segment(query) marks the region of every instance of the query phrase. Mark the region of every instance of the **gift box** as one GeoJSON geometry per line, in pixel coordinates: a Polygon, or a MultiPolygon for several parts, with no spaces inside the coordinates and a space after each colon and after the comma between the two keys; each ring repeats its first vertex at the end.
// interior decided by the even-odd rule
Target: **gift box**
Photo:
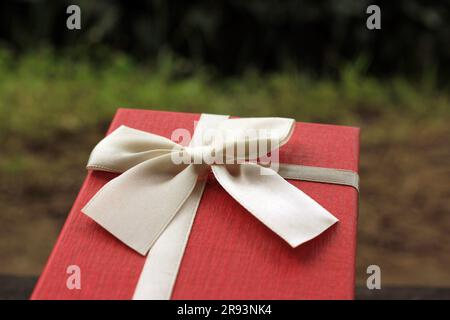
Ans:
{"type": "MultiPolygon", "coordinates": [[[[144,299],[148,297],[163,297],[173,299],[354,299],[355,265],[358,195],[357,186],[331,182],[307,181],[287,178],[288,183],[308,195],[339,220],[318,236],[294,248],[264,224],[249,213],[247,209],[225,190],[210,172],[205,179],[201,200],[194,205],[195,213],[182,244],[174,247],[164,247],[146,256],[125,244],[86,214],[81,211],[104,185],[120,174],[90,169],[32,295],[31,299],[144,299]],[[74,275],[73,270],[78,271],[77,286],[67,284],[74,275]],[[173,265],[167,271],[165,263],[157,259],[169,259],[173,265]],[[171,279],[171,284],[167,284],[167,278],[171,279]]],[[[359,152],[359,129],[353,127],[297,122],[287,143],[279,149],[279,161],[284,164],[318,168],[329,168],[352,174],[357,177],[359,152]]],[[[193,134],[200,114],[129,109],[118,109],[107,134],[123,126],[170,138],[175,129],[183,128],[193,134]]]]}

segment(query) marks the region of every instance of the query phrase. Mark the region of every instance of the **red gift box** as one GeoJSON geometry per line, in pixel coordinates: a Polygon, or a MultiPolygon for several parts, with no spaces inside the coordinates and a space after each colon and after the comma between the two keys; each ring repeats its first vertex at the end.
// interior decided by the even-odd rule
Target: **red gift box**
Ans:
{"type": "MultiPolygon", "coordinates": [[[[196,215],[172,293],[171,299],[354,299],[357,213],[358,209],[358,191],[350,186],[324,183],[288,180],[292,184],[310,196],[340,220],[319,236],[297,248],[293,248],[251,215],[222,188],[210,174],[196,215]]],[[[131,299],[134,292],[146,259],[125,245],[80,211],[101,187],[118,174],[95,171],[89,172],[33,293],[31,299],[131,299]],[[68,278],[67,268],[72,265],[80,266],[81,272],[81,289],[69,289],[66,283],[68,278]]],[[[358,171],[359,147],[359,128],[298,122],[290,141],[280,149],[280,162],[284,163],[358,171]]],[[[194,122],[200,118],[199,114],[127,109],[118,109],[108,133],[123,125],[167,137],[177,128],[184,128],[194,132],[194,122]]]]}

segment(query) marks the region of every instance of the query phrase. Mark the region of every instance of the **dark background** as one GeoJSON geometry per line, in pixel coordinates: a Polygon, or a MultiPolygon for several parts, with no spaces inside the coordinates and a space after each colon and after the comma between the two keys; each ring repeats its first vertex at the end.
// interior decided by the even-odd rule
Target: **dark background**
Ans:
{"type": "Polygon", "coordinates": [[[143,1],[100,1],[1,0],[0,9],[0,298],[27,297],[48,257],[85,176],[85,165],[91,150],[103,136],[117,108],[122,107],[225,114],[240,116],[284,116],[304,121],[361,127],[360,177],[361,181],[356,272],[358,298],[449,298],[450,284],[450,190],[447,185],[450,174],[450,0],[436,1],[289,0],[143,1]],[[377,292],[366,290],[367,267],[373,264],[380,266],[382,273],[382,290],[377,292]],[[72,3],[81,7],[81,30],[68,30],[66,9],[72,3]],[[381,30],[368,30],[366,9],[372,3],[381,7],[381,30]]]}
{"type": "Polygon", "coordinates": [[[241,73],[250,66],[266,71],[277,69],[289,63],[319,74],[336,74],[343,62],[365,56],[370,61],[369,72],[379,76],[388,76],[400,73],[410,76],[419,76],[431,68],[445,79],[450,71],[450,1],[400,0],[396,1],[312,0],[290,0],[282,1],[268,0],[164,1],[160,0],[124,1],[73,1],[29,0],[15,1],[5,0],[0,3],[0,38],[3,44],[18,53],[46,45],[50,45],[60,50],[77,48],[92,54],[92,50],[102,46],[128,52],[140,60],[150,60],[162,52],[170,51],[200,64],[207,64],[223,74],[241,73]],[[78,4],[82,9],[83,32],[68,33],[64,28],[66,17],[63,13],[69,4],[78,4]],[[377,4],[382,7],[382,30],[375,32],[367,32],[365,9],[371,4],[377,4]]]}

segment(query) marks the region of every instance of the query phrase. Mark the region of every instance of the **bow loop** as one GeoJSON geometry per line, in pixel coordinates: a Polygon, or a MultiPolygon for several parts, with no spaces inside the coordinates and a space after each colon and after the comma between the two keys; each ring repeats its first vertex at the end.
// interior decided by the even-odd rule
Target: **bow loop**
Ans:
{"type": "Polygon", "coordinates": [[[161,136],[145,132],[131,128],[122,125],[98,143],[92,152],[88,160],[87,169],[91,169],[121,173],[145,161],[182,149],[182,147],[169,139],[161,136]]]}
{"type": "Polygon", "coordinates": [[[238,119],[229,119],[221,123],[218,127],[218,131],[224,140],[220,142],[216,149],[222,146],[225,148],[235,145],[239,148],[239,146],[245,146],[247,150],[246,155],[248,158],[253,159],[263,156],[285,144],[290,138],[295,126],[295,120],[286,118],[242,118],[238,119]],[[252,146],[258,146],[258,149],[252,149],[252,146]],[[223,145],[219,144],[223,141],[223,145]]]}

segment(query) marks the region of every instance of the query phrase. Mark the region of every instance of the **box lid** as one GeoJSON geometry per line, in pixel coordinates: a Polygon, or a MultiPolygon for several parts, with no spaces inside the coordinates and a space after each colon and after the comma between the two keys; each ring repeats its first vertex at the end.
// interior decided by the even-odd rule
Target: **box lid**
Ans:
{"type": "MultiPolygon", "coordinates": [[[[172,299],[352,299],[354,295],[354,284],[358,195],[353,187],[321,183],[288,180],[294,185],[310,196],[337,217],[340,221],[318,237],[294,249],[252,216],[229,195],[222,188],[211,175],[207,183],[186,248],[172,295],[172,299]]],[[[98,190],[117,175],[103,172],[89,172],[59,237],[56,245],[32,295],[31,299],[131,299],[146,258],[126,246],[80,211],[98,190]],[[67,269],[70,265],[78,265],[81,271],[81,290],[69,290],[66,284],[68,278],[67,269]]],[[[280,162],[358,171],[359,145],[359,128],[298,122],[290,141],[280,149],[280,162]]],[[[169,137],[176,128],[185,128],[193,132],[194,122],[200,118],[198,114],[129,109],[118,109],[108,133],[123,125],[169,137]]]]}

